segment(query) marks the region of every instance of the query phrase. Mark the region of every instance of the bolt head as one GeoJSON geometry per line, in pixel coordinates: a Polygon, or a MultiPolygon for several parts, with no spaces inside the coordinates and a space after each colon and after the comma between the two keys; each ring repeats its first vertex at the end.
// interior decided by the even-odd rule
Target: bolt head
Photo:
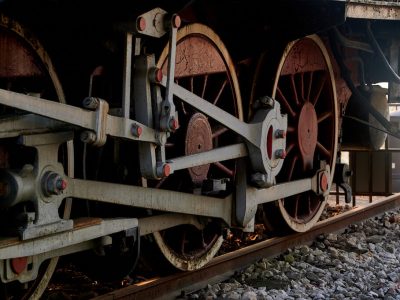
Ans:
{"type": "Polygon", "coordinates": [[[282,159],[286,158],[287,154],[286,150],[282,149],[279,149],[275,151],[275,154],[276,158],[282,159]]]}
{"type": "Polygon", "coordinates": [[[163,169],[163,175],[164,177],[168,177],[171,173],[171,168],[169,164],[164,164],[163,169]]]}
{"type": "Polygon", "coordinates": [[[160,68],[156,68],[154,72],[154,78],[156,82],[157,83],[161,83],[161,82],[163,78],[163,73],[161,69],[160,68]]]}
{"type": "Polygon", "coordinates": [[[136,124],[132,124],[131,131],[132,135],[136,137],[140,137],[141,136],[143,131],[142,127],[136,124]]]}
{"type": "Polygon", "coordinates": [[[61,178],[57,179],[56,185],[57,189],[61,190],[62,191],[66,189],[67,187],[67,181],[61,178]]]}
{"type": "Polygon", "coordinates": [[[172,16],[171,23],[173,28],[179,28],[181,25],[181,19],[179,15],[175,14],[172,16]]]}
{"type": "Polygon", "coordinates": [[[138,17],[136,21],[136,27],[139,32],[144,31],[146,28],[146,21],[144,17],[138,17]]]}
{"type": "Polygon", "coordinates": [[[328,182],[328,178],[324,172],[320,177],[320,188],[322,192],[328,191],[327,190],[329,185],[328,182]]]}
{"type": "Polygon", "coordinates": [[[169,126],[172,131],[174,131],[178,129],[179,127],[179,123],[177,119],[173,118],[172,117],[169,123],[169,126]]]}

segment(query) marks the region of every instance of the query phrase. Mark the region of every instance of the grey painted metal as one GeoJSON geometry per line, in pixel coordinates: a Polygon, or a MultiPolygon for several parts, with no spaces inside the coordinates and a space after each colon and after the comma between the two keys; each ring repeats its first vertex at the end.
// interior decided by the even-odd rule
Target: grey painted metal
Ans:
{"type": "MultiPolygon", "coordinates": [[[[145,23],[145,27],[143,31],[138,28],[135,29],[136,33],[153,37],[158,38],[162,37],[163,35],[167,33],[165,26],[165,17],[168,13],[166,11],[160,8],[155,8],[137,17],[136,22],[138,25],[140,18],[144,19],[145,23]]],[[[138,27],[137,25],[135,26],[138,27]]]]}
{"type": "Polygon", "coordinates": [[[124,118],[129,119],[130,115],[131,90],[131,81],[132,65],[133,37],[132,33],[128,32],[127,31],[126,36],[125,55],[124,60],[123,83],[123,90],[122,109],[124,118]]]}
{"type": "Polygon", "coordinates": [[[138,219],[139,224],[140,234],[142,236],[152,233],[167,229],[173,227],[183,224],[190,224],[194,226],[200,230],[205,226],[199,222],[199,218],[197,216],[185,214],[168,213],[168,214],[161,215],[143,218],[138,219]]]}
{"type": "Polygon", "coordinates": [[[123,118],[110,115],[104,115],[104,110],[100,112],[94,111],[90,111],[73,106],[65,104],[14,92],[0,89],[0,103],[12,107],[23,110],[46,117],[91,130],[95,132],[99,127],[106,131],[105,133],[109,135],[126,139],[157,143],[159,142],[155,130],[142,124],[133,120],[123,118]],[[131,129],[133,125],[142,127],[143,133],[138,137],[131,135],[131,129]],[[96,116],[100,113],[99,118],[96,116]]]}
{"type": "MultiPolygon", "coordinates": [[[[147,126],[152,127],[156,124],[153,115],[153,110],[152,99],[162,101],[155,99],[161,97],[150,82],[150,72],[155,66],[155,60],[154,55],[140,55],[135,58],[135,66],[134,83],[133,96],[135,107],[135,119],[147,126]]],[[[157,155],[156,145],[149,143],[139,143],[139,162],[141,174],[146,178],[158,178],[156,170],[157,155]]]]}
{"type": "MultiPolygon", "coordinates": [[[[194,107],[201,112],[215,120],[237,133],[256,146],[258,146],[258,135],[261,130],[262,124],[248,124],[242,121],[218,107],[196,95],[176,84],[172,83],[173,94],[183,101],[194,107]]],[[[166,78],[163,78],[161,85],[166,87],[166,78]]]]}
{"type": "Polygon", "coordinates": [[[163,211],[198,215],[219,218],[223,219],[227,224],[231,224],[231,210],[232,200],[231,196],[222,199],[220,198],[210,197],[160,189],[109,183],[75,179],[69,179],[66,195],[72,197],[129,206],[145,208],[163,211]]]}
{"type": "Polygon", "coordinates": [[[223,147],[217,148],[207,151],[190,155],[185,156],[171,159],[167,161],[171,168],[171,172],[182,169],[185,169],[193,167],[216,162],[244,157],[248,155],[247,146],[243,143],[232,145],[223,147]]]}
{"type": "Polygon", "coordinates": [[[74,127],[62,122],[44,117],[32,114],[28,114],[26,115],[22,115],[3,118],[0,119],[0,138],[7,138],[20,136],[22,134],[34,134],[48,132],[53,131],[68,130],[72,130],[74,127]]]}
{"type": "Polygon", "coordinates": [[[109,236],[104,236],[102,237],[86,241],[66,247],[44,252],[40,254],[28,257],[29,269],[24,270],[21,274],[16,274],[12,271],[10,259],[4,260],[0,260],[0,278],[3,283],[5,283],[17,280],[21,283],[28,282],[37,278],[40,266],[46,260],[57,257],[71,254],[97,248],[108,245],[112,244],[112,238],[109,236]]]}
{"type": "Polygon", "coordinates": [[[351,18],[371,19],[384,20],[400,20],[400,3],[392,1],[382,1],[360,0],[349,0],[346,4],[346,17],[351,18]]]}
{"type": "MultiPolygon", "coordinates": [[[[54,172],[60,174],[64,174],[63,166],[58,161],[58,151],[60,144],[67,142],[73,138],[73,134],[69,132],[64,133],[53,133],[25,136],[20,137],[20,143],[27,146],[36,148],[37,152],[35,164],[32,166],[30,176],[30,185],[34,185],[32,189],[26,190],[29,195],[25,195],[26,200],[30,200],[34,203],[35,209],[35,213],[27,213],[27,222],[20,232],[21,238],[24,240],[35,238],[40,236],[52,234],[58,232],[69,230],[73,227],[73,220],[62,220],[57,212],[65,196],[61,194],[48,197],[45,196],[42,190],[42,177],[48,172],[54,172]]],[[[18,196],[18,190],[15,195],[18,196]]],[[[20,188],[18,185],[16,188],[20,188]]]]}
{"type": "Polygon", "coordinates": [[[264,179],[260,187],[267,187],[272,186],[275,182],[275,178],[279,173],[282,167],[284,159],[286,155],[286,143],[287,121],[287,115],[282,115],[279,103],[268,97],[263,97],[264,99],[268,98],[269,107],[267,108],[257,110],[251,123],[262,124],[261,129],[258,133],[258,139],[257,146],[251,143],[248,143],[249,156],[251,160],[253,172],[262,172],[264,179]],[[276,133],[283,132],[284,136],[276,133]]]}
{"type": "MultiPolygon", "coordinates": [[[[172,86],[174,82],[175,76],[176,49],[177,29],[171,23],[170,28],[170,34],[168,48],[169,46],[168,58],[168,62],[166,87],[166,91],[164,100],[161,104],[161,113],[160,126],[163,131],[174,131],[178,128],[173,128],[175,127],[170,125],[174,118],[178,121],[178,117],[173,100],[173,90],[172,86]]],[[[172,20],[169,21],[172,23],[172,20]]]]}
{"type": "MultiPolygon", "coordinates": [[[[305,192],[310,191],[314,192],[322,197],[328,197],[331,183],[329,165],[325,165],[322,163],[321,168],[313,177],[279,184],[263,189],[259,189],[252,187],[246,186],[246,180],[243,172],[239,172],[236,193],[236,216],[237,220],[241,226],[245,226],[250,223],[254,219],[258,204],[261,204],[271,202],[305,192]],[[326,176],[329,185],[327,189],[323,191],[320,186],[321,175],[326,176]]],[[[244,168],[243,162],[239,162],[238,166],[239,170],[243,170],[244,168]]]]}
{"type": "Polygon", "coordinates": [[[22,283],[34,280],[37,276],[40,265],[46,260],[51,258],[70,254],[111,244],[112,240],[109,235],[120,232],[127,232],[138,227],[138,219],[114,219],[112,220],[100,220],[93,224],[86,226],[79,227],[75,229],[24,241],[14,241],[10,243],[4,243],[0,248],[0,277],[3,282],[9,282],[17,280],[22,283]],[[15,257],[28,257],[29,268],[17,275],[11,270],[10,259],[15,257]]]}
{"type": "Polygon", "coordinates": [[[13,244],[4,246],[0,245],[0,259],[9,259],[17,257],[23,257],[37,255],[42,253],[64,248],[101,237],[135,228],[138,226],[138,220],[134,218],[127,219],[121,219],[103,220],[98,224],[70,230],[56,234],[18,242],[13,244]]]}

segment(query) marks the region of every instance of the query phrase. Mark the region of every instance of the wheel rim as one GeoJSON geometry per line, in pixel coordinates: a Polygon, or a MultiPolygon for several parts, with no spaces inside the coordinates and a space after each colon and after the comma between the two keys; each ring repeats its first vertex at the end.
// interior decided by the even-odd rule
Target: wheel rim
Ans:
{"type": "MultiPolygon", "coordinates": [[[[331,179],[332,181],[336,159],[338,132],[338,112],[334,76],[328,53],[323,43],[315,34],[290,43],[285,49],[274,74],[274,79],[271,94],[281,105],[282,113],[288,114],[288,124],[286,157],[282,169],[277,177],[277,182],[287,182],[312,176],[320,167],[320,161],[324,160],[330,165],[331,179]]],[[[306,231],[317,222],[325,206],[326,198],[317,197],[313,192],[308,192],[278,200],[277,203],[264,205],[264,211],[276,230],[289,229],[300,232],[306,231]]],[[[252,97],[259,93],[264,70],[267,58],[264,56],[259,63],[252,97]]]]}
{"type": "MultiPolygon", "coordinates": [[[[53,99],[57,98],[59,102],[66,103],[64,93],[56,72],[48,55],[40,43],[35,39],[21,25],[4,15],[0,14],[0,45],[4,46],[0,48],[0,79],[0,85],[4,88],[15,91],[24,92],[24,85],[28,85],[31,88],[35,87],[37,80],[40,81],[39,86],[44,87],[50,84],[51,95],[49,99],[53,99]],[[20,84],[21,78],[29,79],[20,84]],[[16,61],[19,65],[13,65],[16,61]]],[[[39,299],[45,290],[55,270],[58,261],[58,257],[45,261],[40,268],[38,277],[26,287],[23,288],[18,285],[13,283],[2,286],[6,293],[10,293],[10,288],[14,292],[16,290],[20,299],[39,299]],[[11,288],[8,286],[12,284],[11,288]]],[[[69,141],[66,145],[67,161],[66,165],[68,175],[73,177],[74,171],[73,142],[69,141]]],[[[71,210],[72,203],[71,199],[66,199],[64,205],[63,218],[69,218],[71,210]]]]}
{"type": "MultiPolygon", "coordinates": [[[[237,78],[233,64],[225,47],[217,35],[208,27],[198,24],[192,24],[179,30],[177,37],[175,82],[242,120],[243,118],[241,100],[237,78]]],[[[183,270],[194,270],[203,266],[215,256],[223,241],[220,224],[216,220],[201,219],[205,229],[200,230],[190,225],[183,225],[154,234],[156,242],[164,256],[177,268],[183,270]]],[[[166,156],[189,155],[234,143],[233,132],[180,101],[175,99],[175,104],[179,115],[180,129],[167,141],[166,156]]],[[[198,189],[204,180],[212,178],[216,179],[227,178],[233,183],[236,171],[235,160],[221,163],[217,163],[195,167],[173,174],[167,179],[158,183],[157,187],[172,189],[187,192],[193,192],[198,189]]],[[[166,47],[160,57],[158,64],[165,74],[167,66],[168,47],[166,47]]]]}

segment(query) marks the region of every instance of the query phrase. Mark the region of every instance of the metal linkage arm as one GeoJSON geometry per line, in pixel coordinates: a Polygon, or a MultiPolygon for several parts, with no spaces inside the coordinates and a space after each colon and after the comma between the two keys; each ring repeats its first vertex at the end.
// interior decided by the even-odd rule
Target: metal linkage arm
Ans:
{"type": "MultiPolygon", "coordinates": [[[[108,114],[108,106],[104,105],[104,100],[94,112],[70,105],[48,100],[0,89],[0,104],[23,110],[46,117],[87,129],[95,132],[97,137],[108,135],[133,140],[158,143],[155,130],[140,123],[129,119],[113,116],[108,114]]],[[[105,141],[99,142],[104,143],[105,141]]]]}
{"type": "Polygon", "coordinates": [[[64,196],[117,204],[122,205],[145,208],[178,213],[194,214],[202,216],[221,218],[228,224],[230,224],[231,218],[231,196],[224,199],[197,195],[159,189],[125,185],[76,179],[69,178],[68,180],[68,187],[64,196]]]}
{"type": "MultiPolygon", "coordinates": [[[[219,122],[228,128],[237,133],[246,139],[246,140],[255,145],[258,145],[258,134],[261,130],[262,125],[261,123],[255,124],[248,124],[242,121],[218,107],[207,101],[186,89],[174,83],[171,83],[172,87],[171,88],[174,94],[175,95],[182,100],[213,119],[219,122]]],[[[160,84],[165,87],[167,86],[167,80],[164,76],[160,84]]]]}

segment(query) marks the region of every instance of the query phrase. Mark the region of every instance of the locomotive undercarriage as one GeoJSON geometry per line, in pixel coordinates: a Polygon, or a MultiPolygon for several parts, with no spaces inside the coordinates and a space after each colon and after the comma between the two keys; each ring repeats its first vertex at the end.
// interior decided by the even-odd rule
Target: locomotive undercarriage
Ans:
{"type": "Polygon", "coordinates": [[[136,22],[123,25],[125,44],[121,99],[117,105],[110,99],[97,97],[94,88],[96,76],[102,77],[102,67],[95,69],[90,78],[89,94],[80,108],[74,98],[66,102],[49,58],[38,42],[31,43],[22,29],[6,17],[1,16],[0,39],[15,40],[16,47],[6,52],[10,59],[22,49],[29,54],[24,62],[27,68],[0,72],[0,102],[4,108],[0,117],[0,216],[5,220],[0,222],[0,289],[34,298],[41,294],[55,267],[57,257],[92,249],[103,249],[127,240],[130,247],[137,247],[140,237],[152,234],[163,255],[176,267],[183,270],[193,270],[206,264],[217,252],[222,243],[224,230],[234,227],[251,233],[256,222],[263,222],[277,232],[306,231],[316,223],[322,212],[329,193],[336,164],[341,117],[351,94],[333,63],[328,42],[313,34],[273,48],[254,60],[249,94],[242,98],[236,66],[218,35],[207,26],[196,23],[180,27],[180,17],[157,8],[137,17],[136,22]],[[97,167],[95,176],[87,176],[87,151],[103,153],[103,160],[124,161],[127,157],[116,157],[121,148],[130,149],[134,145],[134,171],[97,167]],[[34,78],[33,85],[43,76],[50,77],[53,93],[36,92],[20,78],[34,78]],[[159,40],[169,35],[168,42],[158,54],[148,53],[142,45],[148,40],[159,40]],[[116,171],[129,176],[136,172],[135,180],[114,178],[116,171]],[[76,163],[76,153],[84,157],[81,165],[76,163]],[[74,165],[83,171],[75,177],[74,165]],[[261,211],[263,220],[256,219],[256,211],[261,211]],[[37,68],[35,58],[45,67],[37,68]],[[78,209],[70,220],[70,210],[78,209]],[[98,215],[91,206],[100,207],[98,215]]]}

